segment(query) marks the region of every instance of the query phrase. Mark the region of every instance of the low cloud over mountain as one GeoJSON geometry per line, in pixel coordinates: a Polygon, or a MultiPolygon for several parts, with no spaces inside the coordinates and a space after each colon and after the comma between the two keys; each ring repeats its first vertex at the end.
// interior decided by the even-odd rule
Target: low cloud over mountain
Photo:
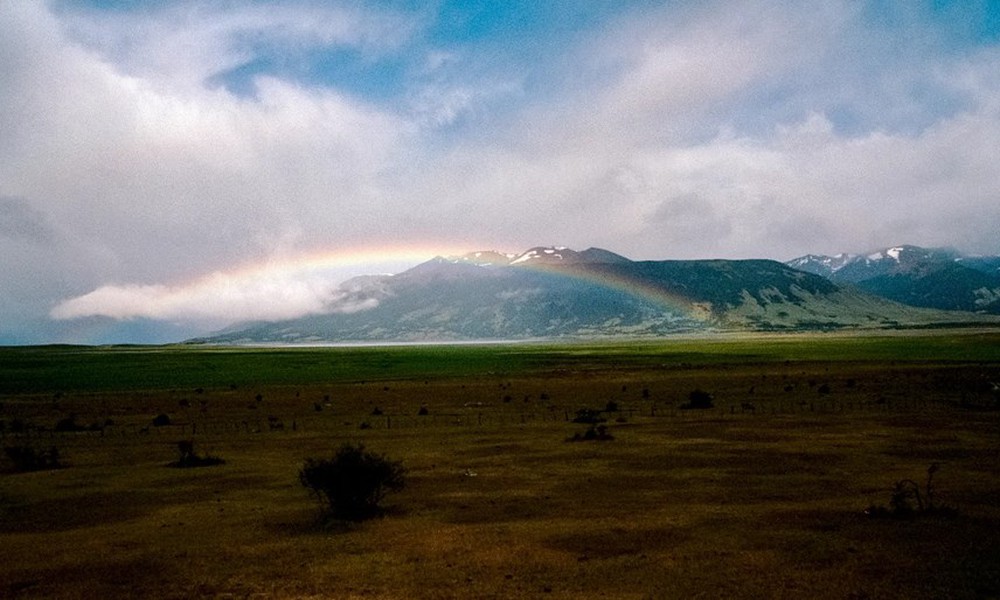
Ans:
{"type": "Polygon", "coordinates": [[[767,260],[688,260],[634,261],[609,251],[593,248],[579,252],[564,247],[537,247],[515,255],[486,250],[455,257],[439,257],[396,275],[375,276],[347,281],[336,293],[338,298],[350,297],[351,309],[293,319],[239,324],[198,341],[225,343],[308,343],[358,341],[430,341],[604,336],[613,335],[638,336],[725,329],[794,330],[920,326],[945,323],[960,324],[998,320],[967,313],[938,311],[907,306],[775,261],[767,260]]]}

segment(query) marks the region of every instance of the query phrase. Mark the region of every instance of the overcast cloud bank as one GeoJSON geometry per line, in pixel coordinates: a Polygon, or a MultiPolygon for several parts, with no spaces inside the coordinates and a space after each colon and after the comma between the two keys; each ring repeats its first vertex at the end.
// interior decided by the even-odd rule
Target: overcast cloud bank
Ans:
{"type": "Polygon", "coordinates": [[[96,316],[217,324],[253,318],[281,318],[329,309],[336,296],[336,279],[294,269],[247,274],[245,265],[310,254],[413,244],[517,251],[539,243],[605,247],[633,258],[770,257],[862,250],[891,244],[954,245],[967,252],[1000,254],[1000,43],[996,4],[971,2],[935,9],[910,3],[792,2],[648,3],[512,2],[499,9],[447,1],[431,10],[380,3],[161,3],[130,10],[67,2],[0,2],[0,253],[0,343],[84,340],[72,320],[96,316]]]}

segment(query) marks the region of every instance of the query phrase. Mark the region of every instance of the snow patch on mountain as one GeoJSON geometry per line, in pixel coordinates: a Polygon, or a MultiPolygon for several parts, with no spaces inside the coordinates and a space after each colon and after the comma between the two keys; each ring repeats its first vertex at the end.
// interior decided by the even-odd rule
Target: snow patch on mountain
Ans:
{"type": "Polygon", "coordinates": [[[542,259],[554,259],[560,261],[566,260],[568,254],[576,255],[576,253],[563,246],[552,246],[550,247],[538,247],[530,249],[512,260],[509,264],[512,265],[521,264],[542,259]]]}
{"type": "Polygon", "coordinates": [[[856,259],[856,255],[846,253],[843,253],[832,256],[809,254],[789,261],[784,263],[793,268],[825,276],[835,273],[856,259]]]}

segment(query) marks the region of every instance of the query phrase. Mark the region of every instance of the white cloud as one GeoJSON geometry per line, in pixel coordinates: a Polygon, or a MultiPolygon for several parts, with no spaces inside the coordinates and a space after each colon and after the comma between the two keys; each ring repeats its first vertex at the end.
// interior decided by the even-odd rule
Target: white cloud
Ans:
{"type": "Polygon", "coordinates": [[[177,319],[274,318],[328,309],[336,285],[301,273],[233,280],[232,267],[312,248],[346,248],[432,241],[516,251],[535,244],[600,245],[636,258],[763,256],[785,258],[808,252],[858,251],[885,243],[954,244],[971,251],[1000,253],[997,165],[1000,161],[1000,61],[996,46],[944,52],[931,37],[912,38],[871,27],[855,2],[785,3],[762,1],[640,8],[565,42],[544,46],[556,54],[521,58],[470,42],[438,47],[425,37],[426,18],[362,6],[301,3],[279,8],[262,4],[183,2],[145,12],[104,13],[31,2],[0,2],[0,219],[0,247],[17,262],[0,273],[6,302],[67,318],[83,315],[177,319]],[[312,79],[300,67],[315,48],[343,48],[367,58],[376,79],[384,58],[405,65],[388,100],[312,79]],[[253,94],[232,94],[224,85],[234,70],[259,60],[270,64],[250,81],[253,94]]]}
{"type": "Polygon", "coordinates": [[[264,269],[256,272],[236,274],[217,272],[193,282],[171,286],[163,285],[107,285],[80,296],[64,301],[53,308],[50,314],[54,319],[70,319],[95,316],[101,316],[124,320],[142,318],[172,321],[202,322],[217,327],[236,321],[251,320],[281,320],[319,313],[349,313],[376,307],[379,299],[358,294],[350,285],[342,286],[328,273],[311,273],[290,269],[276,270],[264,269]]]}
{"type": "Polygon", "coordinates": [[[410,128],[404,121],[328,89],[309,90],[272,78],[258,79],[259,99],[249,100],[211,89],[166,90],[147,79],[129,76],[62,37],[51,15],[7,6],[5,20],[24,20],[8,39],[3,52],[14,59],[0,66],[11,85],[0,91],[0,106],[14,108],[1,117],[5,143],[0,152],[0,192],[31,200],[35,209],[57,223],[69,224],[78,235],[108,249],[116,258],[107,275],[155,280],[180,274],[194,275],[209,265],[243,260],[270,252],[269,239],[286,237],[286,230],[351,237],[353,244],[388,211],[381,209],[378,174],[391,166],[406,147],[410,128]]]}
{"type": "Polygon", "coordinates": [[[155,82],[163,88],[198,90],[215,77],[266,58],[274,69],[295,71],[297,62],[316,48],[350,48],[375,57],[397,48],[411,36],[419,23],[411,15],[373,8],[347,4],[292,2],[280,4],[227,4],[184,1],[157,5],[146,11],[121,11],[110,17],[99,10],[65,7],[58,16],[66,31],[128,75],[155,82]]]}

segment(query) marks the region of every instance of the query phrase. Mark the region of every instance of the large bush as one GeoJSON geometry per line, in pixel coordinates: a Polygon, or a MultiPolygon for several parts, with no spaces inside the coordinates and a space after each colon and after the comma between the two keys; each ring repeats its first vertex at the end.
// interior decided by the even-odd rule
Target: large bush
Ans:
{"type": "Polygon", "coordinates": [[[310,489],[328,508],[332,517],[348,520],[362,520],[379,514],[382,510],[380,505],[386,494],[403,489],[405,482],[405,470],[401,463],[389,460],[378,454],[366,450],[363,445],[344,444],[331,459],[307,459],[298,475],[302,485],[310,489]]]}

